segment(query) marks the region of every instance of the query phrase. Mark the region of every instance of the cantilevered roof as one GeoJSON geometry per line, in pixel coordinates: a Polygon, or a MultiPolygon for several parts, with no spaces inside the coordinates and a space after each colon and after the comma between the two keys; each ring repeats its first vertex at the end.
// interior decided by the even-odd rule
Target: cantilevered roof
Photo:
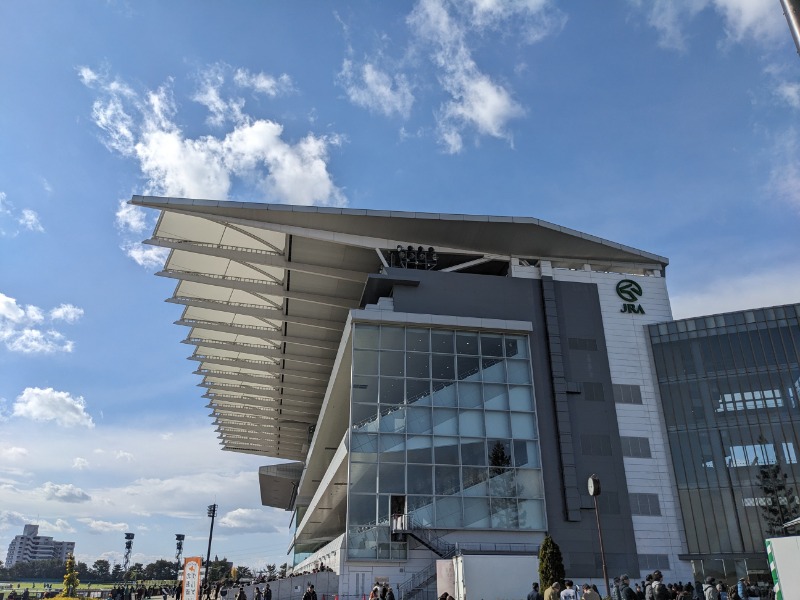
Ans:
{"type": "Polygon", "coordinates": [[[195,348],[188,358],[195,363],[223,449],[299,461],[305,460],[349,310],[359,305],[369,273],[379,273],[389,251],[398,245],[431,246],[440,252],[474,258],[496,255],[507,258],[567,260],[606,264],[633,264],[662,271],[668,262],[666,258],[532,218],[413,213],[134,196],[131,204],[162,210],[154,234],[146,243],[171,249],[163,269],[157,275],[177,280],[173,296],[166,301],[185,307],[177,324],[190,328],[184,343],[195,348]]]}

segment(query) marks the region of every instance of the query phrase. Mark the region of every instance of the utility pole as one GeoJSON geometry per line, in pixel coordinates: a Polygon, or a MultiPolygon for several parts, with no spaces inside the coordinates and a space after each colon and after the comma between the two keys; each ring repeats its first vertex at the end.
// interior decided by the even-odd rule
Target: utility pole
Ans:
{"type": "Polygon", "coordinates": [[[593,497],[595,510],[598,533],[603,574],[606,586],[607,595],[610,599],[611,595],[609,581],[607,570],[602,533],[597,498],[601,494],[600,480],[594,473],[589,477],[588,484],[588,493],[593,497]]]}
{"type": "Polygon", "coordinates": [[[211,518],[206,564],[203,585],[204,589],[208,582],[210,566],[210,556],[213,533],[214,522],[217,512],[218,504],[212,504],[207,507],[207,516],[211,518]]]}

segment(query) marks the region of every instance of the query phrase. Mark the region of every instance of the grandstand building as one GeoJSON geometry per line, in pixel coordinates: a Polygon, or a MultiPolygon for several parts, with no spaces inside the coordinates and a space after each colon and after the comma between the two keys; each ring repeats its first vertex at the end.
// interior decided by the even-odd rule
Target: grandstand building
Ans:
{"type": "Polygon", "coordinates": [[[364,596],[377,579],[398,587],[407,599],[417,593],[431,596],[433,561],[456,553],[479,554],[508,567],[514,556],[532,558],[547,531],[559,544],[571,578],[602,578],[593,498],[587,492],[587,478],[595,473],[603,484],[599,502],[609,572],[639,576],[660,568],[667,581],[690,580],[691,572],[647,326],[672,319],[665,277],[667,258],[531,218],[412,213],[133,196],[132,204],[162,211],[149,244],[171,249],[160,276],[177,280],[170,302],[183,307],[177,324],[188,327],[187,339],[223,449],[278,459],[258,472],[263,504],[291,511],[295,530],[291,542],[296,571],[324,563],[339,575],[339,595],[364,596]]]}

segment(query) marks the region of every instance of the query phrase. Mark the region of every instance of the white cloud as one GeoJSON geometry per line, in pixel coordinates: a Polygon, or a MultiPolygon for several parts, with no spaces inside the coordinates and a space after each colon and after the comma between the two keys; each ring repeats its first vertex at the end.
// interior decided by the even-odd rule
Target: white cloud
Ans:
{"type": "Polygon", "coordinates": [[[0,447],[0,456],[3,460],[14,461],[24,457],[28,455],[28,451],[26,448],[11,446],[9,447],[0,447]]]}
{"type": "Polygon", "coordinates": [[[223,98],[221,89],[225,81],[225,75],[222,65],[212,65],[208,70],[201,74],[199,90],[194,95],[193,100],[207,107],[210,114],[206,121],[211,125],[220,126],[228,120],[238,124],[246,120],[242,111],[244,105],[244,99],[238,98],[227,100],[223,98]]]}
{"type": "Polygon", "coordinates": [[[86,502],[91,500],[91,496],[79,488],[71,484],[56,484],[49,481],[44,483],[40,491],[46,500],[73,503],[77,503],[86,502]]]}
{"type": "Polygon", "coordinates": [[[707,281],[703,286],[671,294],[671,302],[675,318],[684,318],[750,309],[754,307],[761,307],[800,303],[800,279],[785,276],[789,272],[800,272],[800,264],[784,265],[779,269],[748,273],[737,276],[727,276],[707,281]]]}
{"type": "Polygon", "coordinates": [[[339,83],[344,87],[350,101],[356,105],[387,116],[398,115],[405,118],[409,117],[414,100],[410,85],[404,74],[389,75],[375,65],[368,62],[355,68],[351,59],[345,59],[338,77],[339,83]]]}
{"type": "MultiPolygon", "coordinates": [[[[210,118],[215,124],[233,121],[233,129],[221,137],[210,135],[188,138],[174,121],[177,111],[170,84],[138,96],[125,85],[99,75],[88,84],[102,95],[94,104],[93,120],[104,133],[103,139],[108,148],[136,161],[147,180],[146,192],[167,196],[218,199],[226,199],[235,181],[251,188],[266,200],[299,204],[342,205],[346,203],[345,195],[334,183],[328,168],[328,151],[342,142],[340,136],[308,134],[294,144],[283,139],[283,126],[267,119],[254,119],[243,113],[240,99],[227,99],[223,92],[225,70],[214,65],[201,76],[199,90],[194,98],[209,108],[210,118]]],[[[140,264],[151,264],[154,256],[136,248],[128,241],[122,245],[125,252],[140,264]]],[[[252,87],[259,85],[260,78],[243,72],[239,79],[252,87]]]]}
{"type": "MultiPolygon", "coordinates": [[[[39,307],[32,305],[20,306],[14,298],[0,292],[0,339],[5,345],[8,350],[27,354],[38,353],[71,352],[74,348],[74,343],[66,339],[59,331],[52,329],[43,330],[38,327],[45,319],[45,312],[39,307]]],[[[63,304],[49,312],[50,321],[61,320],[72,323],[83,314],[82,309],[69,304],[63,304]]]]}
{"type": "Polygon", "coordinates": [[[562,30],[567,20],[566,15],[555,7],[550,0],[468,0],[461,5],[468,11],[468,21],[473,28],[480,29],[503,27],[510,23],[519,27],[525,40],[529,43],[534,43],[562,30]]]}
{"type": "Polygon", "coordinates": [[[118,460],[123,460],[127,462],[133,461],[134,457],[132,453],[125,451],[119,450],[114,453],[115,458],[118,460]]]}
{"type": "Polygon", "coordinates": [[[15,332],[5,340],[7,348],[13,352],[20,352],[26,354],[48,354],[58,352],[72,352],[74,348],[74,343],[66,339],[60,332],[53,330],[44,331],[36,329],[26,328],[15,332]]]}
{"type": "Polygon", "coordinates": [[[125,200],[120,200],[117,211],[115,214],[117,227],[123,231],[135,234],[140,234],[146,230],[148,226],[147,219],[147,214],[145,210],[138,206],[132,205],[125,200]]]}
{"type": "Polygon", "coordinates": [[[44,229],[40,222],[38,214],[34,210],[27,208],[17,211],[5,192],[0,192],[0,236],[16,237],[20,233],[20,229],[16,226],[21,226],[24,230],[43,233],[44,229]],[[13,229],[7,231],[3,226],[3,220],[12,224],[13,229]]]}
{"type": "Polygon", "coordinates": [[[41,224],[37,213],[30,209],[23,209],[19,218],[18,223],[28,230],[38,232],[44,232],[44,228],[41,224]]]}
{"type": "Polygon", "coordinates": [[[800,141],[797,131],[792,128],[776,138],[774,142],[770,159],[773,165],[767,187],[767,193],[800,212],[800,141]]]}
{"type": "Polygon", "coordinates": [[[90,464],[89,461],[84,458],[80,457],[76,457],[73,461],[73,468],[79,470],[83,470],[88,468],[90,464]]]}
{"type": "Polygon", "coordinates": [[[91,417],[86,411],[85,401],[81,396],[73,397],[67,392],[57,391],[52,388],[43,389],[35,387],[26,389],[17,397],[13,407],[13,416],[26,418],[36,421],[54,421],[62,427],[73,427],[78,426],[90,428],[94,428],[94,423],[91,417]]]}
{"type": "Polygon", "coordinates": [[[800,83],[783,81],[776,84],[775,93],[778,98],[790,106],[795,109],[800,109],[800,83]]]}
{"type": "Polygon", "coordinates": [[[268,533],[277,531],[277,528],[268,520],[268,516],[265,510],[259,509],[251,509],[239,508],[225,514],[219,521],[220,526],[225,528],[240,529],[245,529],[249,532],[253,532],[268,533]]]}
{"type": "Polygon", "coordinates": [[[665,48],[683,51],[687,50],[686,32],[687,24],[702,11],[708,9],[713,10],[722,20],[726,42],[741,42],[749,38],[760,43],[769,43],[784,35],[787,26],[779,6],[767,0],[630,0],[633,4],[646,12],[648,23],[659,32],[659,44],[665,48]]]}
{"type": "Polygon", "coordinates": [[[281,94],[292,92],[294,88],[290,77],[285,73],[276,78],[263,72],[257,73],[252,73],[245,69],[240,68],[235,71],[233,80],[238,86],[249,88],[256,92],[264,94],[270,97],[275,97],[281,94]]]}
{"type": "Polygon", "coordinates": [[[26,313],[17,303],[15,299],[0,293],[0,318],[12,322],[20,322],[25,317],[26,313]]]}
{"type": "Polygon", "coordinates": [[[118,522],[116,523],[107,521],[91,519],[92,518],[80,518],[78,521],[85,524],[93,533],[124,532],[128,531],[130,529],[127,523],[123,522],[118,522]]]}
{"type": "Polygon", "coordinates": [[[58,518],[54,523],[46,522],[48,521],[37,520],[40,526],[40,533],[74,533],[76,530],[65,520],[58,518]]]}
{"type": "Polygon", "coordinates": [[[123,243],[122,248],[126,254],[141,266],[150,269],[163,267],[169,254],[169,249],[160,247],[146,246],[139,242],[134,242],[131,241],[123,243]]]}
{"type": "Polygon", "coordinates": [[[479,69],[467,43],[467,21],[463,22],[450,13],[444,0],[421,0],[408,18],[408,23],[419,38],[433,47],[433,60],[439,71],[439,82],[452,99],[443,104],[437,116],[437,124],[440,142],[449,153],[457,153],[463,149],[462,133],[465,128],[475,129],[479,134],[511,140],[507,128],[509,121],[525,114],[522,106],[513,99],[510,91],[479,69]]]}
{"type": "Polygon", "coordinates": [[[99,78],[98,74],[88,67],[84,66],[81,66],[77,68],[79,78],[84,85],[90,86],[96,82],[99,78]]]}
{"type": "Polygon", "coordinates": [[[63,320],[69,323],[74,323],[84,315],[84,310],[71,304],[62,304],[51,310],[49,314],[51,320],[63,320]]]}

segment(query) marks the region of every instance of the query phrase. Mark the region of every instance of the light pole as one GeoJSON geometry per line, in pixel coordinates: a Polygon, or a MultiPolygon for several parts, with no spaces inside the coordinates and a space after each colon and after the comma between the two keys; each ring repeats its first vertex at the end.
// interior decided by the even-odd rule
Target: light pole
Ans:
{"type": "Polygon", "coordinates": [[[210,556],[213,533],[214,520],[217,512],[218,504],[212,504],[207,507],[207,516],[211,518],[210,531],[209,537],[205,572],[204,577],[203,588],[207,585],[210,567],[210,556]]]}
{"type": "Polygon", "coordinates": [[[597,498],[601,494],[600,479],[593,473],[588,480],[588,489],[589,495],[593,497],[595,510],[598,533],[603,574],[606,586],[607,596],[611,597],[609,581],[606,564],[603,541],[597,498]]]}
{"type": "Polygon", "coordinates": [[[181,571],[181,560],[183,549],[183,542],[185,538],[185,534],[175,534],[176,538],[176,554],[175,556],[177,565],[176,576],[176,580],[179,580],[181,571]]]}
{"type": "MultiPolygon", "coordinates": [[[[123,566],[123,579],[127,578],[128,571],[130,558],[132,550],[132,546],[134,537],[134,533],[125,533],[125,550],[123,566]]],[[[127,580],[126,582],[126,588],[127,586],[127,580]]]]}

